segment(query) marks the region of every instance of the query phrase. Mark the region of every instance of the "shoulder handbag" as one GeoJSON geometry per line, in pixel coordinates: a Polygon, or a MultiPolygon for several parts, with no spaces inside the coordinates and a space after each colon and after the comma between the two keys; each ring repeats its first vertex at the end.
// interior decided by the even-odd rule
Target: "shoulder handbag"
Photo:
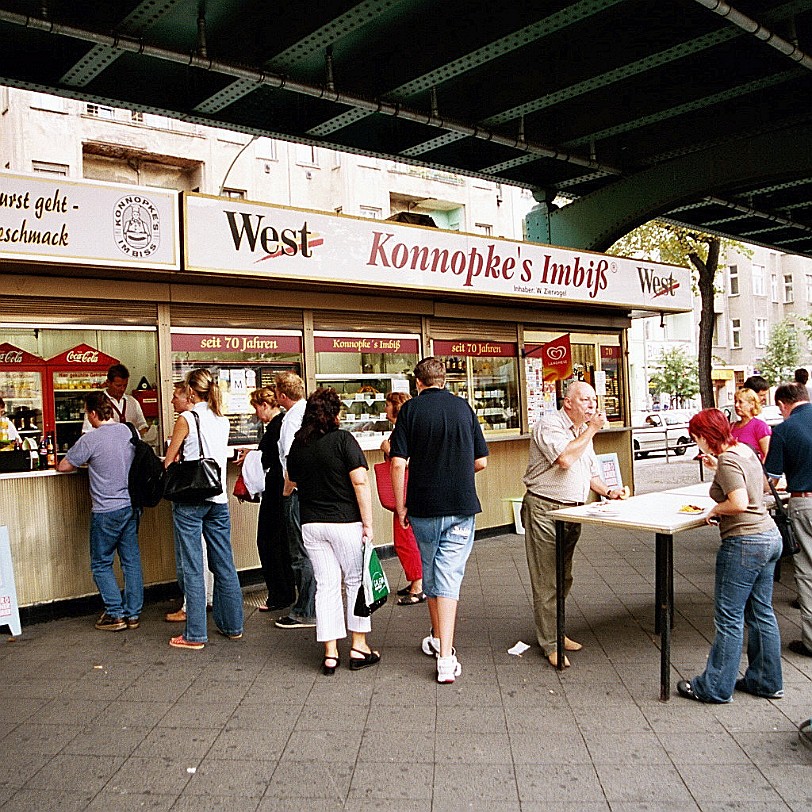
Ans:
{"type": "Polygon", "coordinates": [[[364,538],[363,548],[362,571],[362,581],[357,594],[354,609],[354,614],[359,617],[368,617],[387,602],[389,591],[389,584],[385,573],[382,568],[375,546],[364,538]]]}
{"type": "MultiPolygon", "coordinates": [[[[385,461],[374,464],[376,487],[381,505],[386,509],[393,512],[395,511],[395,498],[391,474],[391,460],[385,460],[385,461]]],[[[408,468],[407,466],[404,477],[404,492],[408,483],[408,468]]]]}
{"type": "Polygon", "coordinates": [[[235,481],[233,489],[233,496],[237,498],[239,502],[246,502],[257,503],[261,502],[261,494],[257,493],[253,495],[246,485],[242,472],[240,472],[235,481]]]}
{"type": "Polygon", "coordinates": [[[783,544],[782,557],[787,557],[796,555],[800,551],[801,547],[794,530],[792,521],[777,492],[769,476],[767,476],[767,481],[773,495],[775,503],[772,513],[772,516],[781,535],[783,544]]]}
{"type": "Polygon", "coordinates": [[[183,461],[181,449],[181,459],[173,463],[167,468],[164,494],[165,498],[173,502],[189,504],[202,502],[211,497],[223,493],[220,467],[216,460],[204,457],[199,415],[192,410],[191,413],[196,423],[200,458],[196,460],[183,461]]]}

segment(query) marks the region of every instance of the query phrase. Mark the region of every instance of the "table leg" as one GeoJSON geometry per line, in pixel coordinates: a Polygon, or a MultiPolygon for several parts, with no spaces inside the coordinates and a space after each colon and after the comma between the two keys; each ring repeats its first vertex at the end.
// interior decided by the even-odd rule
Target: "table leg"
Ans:
{"type": "Polygon", "coordinates": [[[557,520],[555,524],[556,532],[556,613],[557,635],[556,645],[557,657],[557,670],[564,670],[564,626],[565,618],[564,573],[564,553],[565,523],[557,520]]]}
{"type": "Polygon", "coordinates": [[[655,583],[657,620],[657,629],[661,637],[660,699],[660,701],[668,701],[670,697],[670,657],[671,629],[673,621],[673,536],[669,534],[656,533],[656,566],[655,583]]]}

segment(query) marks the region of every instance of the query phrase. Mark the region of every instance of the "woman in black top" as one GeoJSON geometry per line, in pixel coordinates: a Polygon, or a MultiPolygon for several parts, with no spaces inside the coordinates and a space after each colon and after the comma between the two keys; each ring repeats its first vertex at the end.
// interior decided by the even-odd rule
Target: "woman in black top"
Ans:
{"type": "Polygon", "coordinates": [[[320,388],[309,397],[301,428],[297,432],[287,460],[288,475],[298,489],[303,541],[314,570],[317,585],[315,601],[317,639],[326,645],[322,668],[325,675],[332,675],[340,664],[337,641],[351,631],[350,669],[356,670],[376,664],[380,659],[379,653],[370,650],[365,638],[371,627],[370,618],[354,615],[355,600],[362,578],[363,544],[373,542],[371,497],[365,457],[353,435],[338,428],[341,403],[337,393],[332,388],[320,388]],[[346,624],[341,592],[342,573],[346,596],[346,624]]]}
{"type": "Polygon", "coordinates": [[[258,608],[260,612],[275,611],[291,606],[295,599],[295,585],[287,541],[285,536],[282,512],[282,500],[283,476],[278,447],[283,414],[277,402],[274,389],[270,387],[262,387],[251,392],[250,402],[258,418],[266,426],[258,447],[262,455],[262,466],[265,471],[265,488],[259,510],[257,533],[257,546],[263,575],[268,591],[266,603],[258,608]]]}

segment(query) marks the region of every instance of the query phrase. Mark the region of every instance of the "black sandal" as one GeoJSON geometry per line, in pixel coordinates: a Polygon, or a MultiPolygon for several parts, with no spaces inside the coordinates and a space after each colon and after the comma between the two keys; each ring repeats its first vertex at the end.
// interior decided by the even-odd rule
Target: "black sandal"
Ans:
{"type": "Polygon", "coordinates": [[[380,654],[374,651],[366,652],[353,648],[350,651],[358,654],[362,654],[364,657],[357,658],[350,656],[350,670],[358,670],[377,664],[380,660],[380,654]]]}
{"type": "Polygon", "coordinates": [[[397,600],[397,605],[402,606],[416,605],[425,601],[427,596],[421,591],[416,593],[409,592],[397,600]]]}
{"type": "Polygon", "coordinates": [[[399,590],[395,593],[399,596],[403,596],[411,594],[411,584],[409,584],[403,588],[399,590]]]}
{"type": "Polygon", "coordinates": [[[337,654],[336,656],[325,656],[323,662],[322,667],[322,671],[324,675],[329,676],[335,673],[336,668],[340,666],[340,658],[337,654]],[[329,667],[328,661],[334,661],[334,665],[329,667]]]}

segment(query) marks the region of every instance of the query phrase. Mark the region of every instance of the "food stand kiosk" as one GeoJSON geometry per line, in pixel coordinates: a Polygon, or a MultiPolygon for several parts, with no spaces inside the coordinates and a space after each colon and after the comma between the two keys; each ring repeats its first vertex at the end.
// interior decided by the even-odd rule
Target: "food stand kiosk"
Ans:
{"type": "MultiPolygon", "coordinates": [[[[173,424],[172,383],[194,365],[214,368],[229,397],[234,442],[248,443],[255,428],[245,403],[252,384],[267,383],[276,370],[300,370],[308,393],[324,383],[336,386],[345,402],[344,425],[355,431],[371,465],[382,458],[379,445],[389,428],[381,418],[383,399],[390,389],[414,389],[409,371],[419,357],[434,352],[445,360],[450,387],[469,401],[481,420],[492,456],[476,482],[483,510],[476,523],[480,530],[512,527],[511,497],[521,496],[530,427],[538,408],[554,408],[560,391],[545,378],[547,371],[528,364],[528,348],[569,338],[575,375],[602,385],[604,404],[618,418],[595,438],[597,452],[617,452],[625,482],[632,482],[626,331],[634,312],[678,312],[691,308],[690,271],[664,265],[500,239],[209,196],[0,172],[0,191],[70,198],[60,213],[47,213],[38,227],[71,233],[69,246],[1,244],[0,277],[5,294],[0,340],[34,352],[55,342],[59,349],[37,353],[49,358],[80,342],[68,340],[68,330],[129,366],[136,381],[143,375],[157,382],[159,443],[169,437],[173,424]],[[129,244],[122,222],[137,207],[153,238],[146,246],[129,244]]],[[[87,562],[88,496],[84,473],[69,475],[49,472],[1,475],[0,510],[7,517],[22,607],[95,593],[87,562]]],[[[175,581],[170,511],[164,504],[145,513],[141,534],[145,584],[175,581]]],[[[239,571],[256,569],[256,505],[232,503],[232,541],[239,571]]],[[[392,517],[373,500],[377,542],[387,542],[392,517]]],[[[0,228],[12,228],[21,214],[0,209],[0,228]]],[[[229,466],[229,484],[237,473],[229,466]]]]}

